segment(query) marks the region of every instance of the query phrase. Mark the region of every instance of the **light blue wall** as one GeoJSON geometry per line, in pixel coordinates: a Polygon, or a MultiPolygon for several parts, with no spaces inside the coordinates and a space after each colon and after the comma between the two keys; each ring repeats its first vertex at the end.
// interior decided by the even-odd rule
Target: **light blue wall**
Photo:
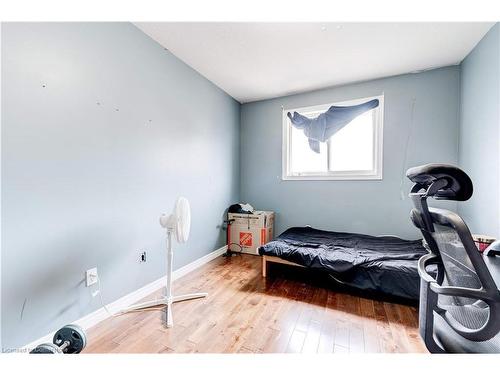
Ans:
{"type": "Polygon", "coordinates": [[[239,199],[239,104],[129,23],[19,23],[2,25],[2,309],[3,348],[18,347],[101,307],[98,298],[93,299],[84,284],[84,270],[97,266],[101,276],[104,302],[108,303],[162,276],[165,271],[164,234],[158,223],[159,213],[171,211],[177,195],[189,197],[192,208],[192,233],[187,245],[176,246],[174,270],[224,245],[224,237],[219,227],[224,209],[239,199]],[[144,248],[148,253],[148,262],[139,264],[139,253],[144,248]]]}
{"type": "Polygon", "coordinates": [[[464,218],[473,233],[480,233],[500,237],[500,224],[499,220],[500,212],[499,202],[500,186],[499,180],[500,170],[500,64],[500,28],[497,23],[485,36],[461,64],[461,105],[459,155],[459,164],[472,178],[474,185],[474,195],[469,201],[459,204],[459,212],[464,218]]]}
{"type": "MultiPolygon", "coordinates": [[[[420,237],[408,218],[411,204],[408,198],[401,199],[400,186],[403,173],[407,167],[430,162],[457,163],[458,141],[459,87],[459,67],[454,66],[421,73],[398,76],[247,104],[241,107],[241,198],[260,209],[274,210],[277,214],[277,235],[288,227],[308,224],[324,229],[375,234],[393,234],[410,238],[420,237]],[[384,147],[383,181],[281,181],[282,123],[282,106],[289,108],[313,105],[377,95],[385,94],[384,147]],[[408,163],[404,166],[405,144],[411,124],[411,103],[415,98],[414,130],[408,147],[408,163]]],[[[403,190],[405,198],[411,184],[404,178],[403,190]]]]}

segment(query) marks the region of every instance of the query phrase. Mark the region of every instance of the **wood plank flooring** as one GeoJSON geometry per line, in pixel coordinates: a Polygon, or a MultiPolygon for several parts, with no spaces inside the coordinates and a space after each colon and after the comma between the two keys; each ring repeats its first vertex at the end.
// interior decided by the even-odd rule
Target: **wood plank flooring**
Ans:
{"type": "Polygon", "coordinates": [[[249,255],[237,255],[230,258],[218,258],[173,283],[175,294],[205,291],[209,293],[208,298],[177,303],[173,307],[174,327],[169,329],[164,327],[164,312],[158,309],[131,313],[109,318],[88,331],[88,345],[83,353],[282,353],[411,352],[427,352],[418,334],[418,315],[415,307],[374,300],[346,293],[307,270],[283,265],[270,265],[267,279],[261,276],[260,257],[249,255]]]}

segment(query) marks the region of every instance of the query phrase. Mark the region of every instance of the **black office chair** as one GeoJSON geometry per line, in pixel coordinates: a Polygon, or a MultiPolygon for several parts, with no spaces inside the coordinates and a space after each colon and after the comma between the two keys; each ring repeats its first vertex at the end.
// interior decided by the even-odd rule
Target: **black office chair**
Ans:
{"type": "MultiPolygon", "coordinates": [[[[411,218],[415,226],[421,230],[429,253],[419,260],[418,269],[421,279],[419,321],[420,333],[429,351],[440,353],[500,353],[500,292],[472,238],[467,226],[459,215],[448,210],[428,207],[427,198],[431,197],[444,200],[465,201],[472,197],[473,187],[472,182],[467,174],[455,166],[440,164],[430,164],[412,168],[407,171],[407,177],[415,183],[411,191],[410,196],[415,207],[411,212],[411,218]]],[[[487,249],[487,254],[495,256],[500,245],[498,240],[487,249]]]]}

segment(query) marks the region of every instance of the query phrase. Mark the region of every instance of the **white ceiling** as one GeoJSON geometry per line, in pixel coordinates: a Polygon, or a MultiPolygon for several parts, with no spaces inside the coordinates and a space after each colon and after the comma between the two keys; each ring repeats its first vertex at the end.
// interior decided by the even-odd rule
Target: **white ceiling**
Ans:
{"type": "Polygon", "coordinates": [[[343,84],[451,65],[460,63],[494,23],[166,23],[134,23],[143,31],[178,57],[240,102],[249,102],[343,84]]]}

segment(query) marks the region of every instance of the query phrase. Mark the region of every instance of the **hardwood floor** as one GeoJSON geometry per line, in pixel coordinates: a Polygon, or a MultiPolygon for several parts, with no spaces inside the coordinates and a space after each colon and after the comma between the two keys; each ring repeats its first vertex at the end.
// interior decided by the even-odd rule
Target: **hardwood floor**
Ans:
{"type": "Polygon", "coordinates": [[[374,300],[341,292],[319,280],[309,271],[282,265],[271,265],[267,279],[261,276],[260,257],[249,255],[238,255],[231,258],[218,258],[175,282],[174,286],[175,294],[203,291],[209,292],[208,298],[177,303],[173,307],[174,327],[167,330],[163,324],[164,311],[152,310],[131,313],[109,318],[88,331],[88,345],[83,353],[299,353],[392,352],[427,352],[418,334],[418,315],[415,307],[374,300]]]}

